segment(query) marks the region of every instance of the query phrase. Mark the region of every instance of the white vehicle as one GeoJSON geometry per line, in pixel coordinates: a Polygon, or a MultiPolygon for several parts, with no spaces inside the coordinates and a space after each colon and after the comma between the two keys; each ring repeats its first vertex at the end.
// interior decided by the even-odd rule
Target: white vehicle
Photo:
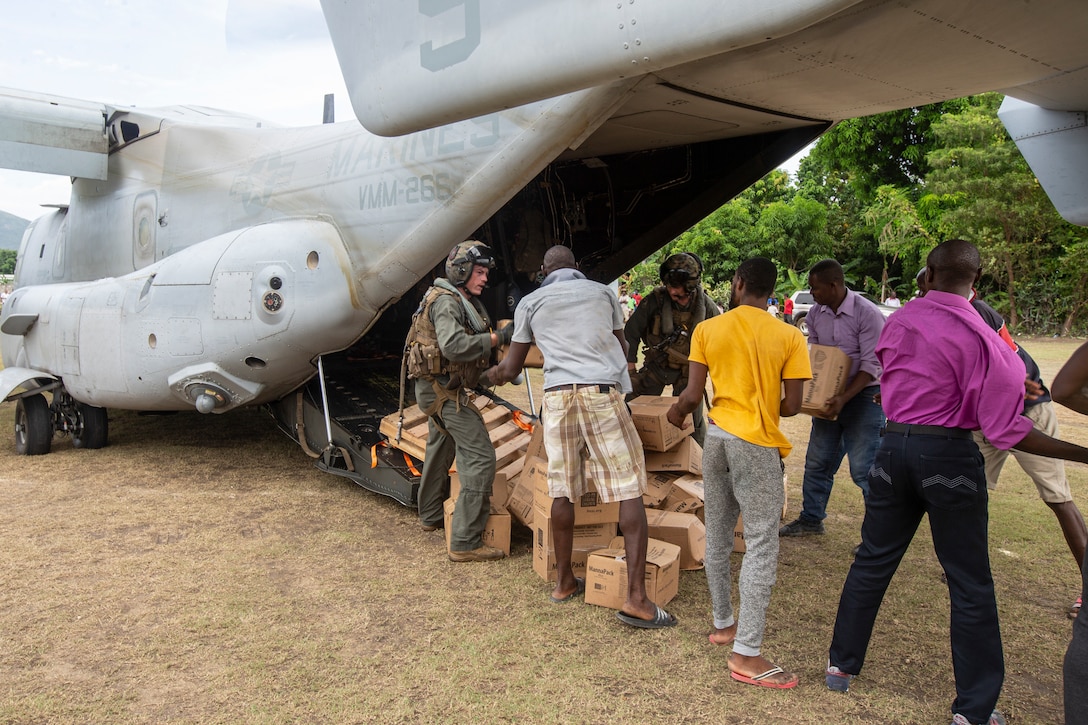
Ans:
{"type": "MultiPolygon", "coordinates": [[[[790,296],[794,301],[793,324],[799,328],[803,334],[808,335],[807,314],[815,302],[809,290],[799,290],[790,296]]],[[[875,304],[884,316],[886,318],[899,308],[892,307],[876,302],[867,294],[863,292],[859,292],[859,294],[875,304]]]]}
{"type": "Polygon", "coordinates": [[[1001,116],[1064,217],[1088,225],[1088,51],[1083,0],[962,0],[665,0],[514,2],[504,0],[321,0],[358,120],[304,128],[279,128],[243,114],[189,106],[151,108],[57,97],[0,88],[0,166],[72,177],[71,202],[34,221],[22,239],[14,290],[0,314],[0,396],[17,404],[15,436],[19,453],[47,453],[57,432],[88,449],[107,444],[107,408],[147,411],[194,410],[219,413],[262,403],[307,450],[322,452],[319,466],[408,503],[414,499],[413,477],[380,449],[371,468],[371,445],[382,440],[376,421],[395,408],[399,362],[408,322],[433,271],[454,244],[473,237],[490,245],[500,261],[485,300],[495,319],[509,317],[522,292],[533,288],[543,251],[556,241],[569,245],[591,278],[612,281],[803,148],[839,120],[995,90],[1008,94],[1001,116]]]}

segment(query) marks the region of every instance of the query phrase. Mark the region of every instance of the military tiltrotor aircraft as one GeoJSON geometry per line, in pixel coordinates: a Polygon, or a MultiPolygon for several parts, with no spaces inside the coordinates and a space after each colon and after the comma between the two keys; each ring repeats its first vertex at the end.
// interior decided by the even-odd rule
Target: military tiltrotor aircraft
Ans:
{"type": "Polygon", "coordinates": [[[414,494],[410,476],[392,455],[370,467],[379,418],[396,409],[400,358],[408,322],[434,270],[455,243],[472,237],[490,244],[500,262],[485,297],[494,318],[509,317],[521,294],[534,288],[543,250],[555,242],[569,245],[591,278],[613,280],[844,119],[997,89],[1008,96],[1001,116],[1061,213],[1073,223],[1088,224],[1088,17],[1081,0],[555,0],[540,4],[495,0],[321,0],[357,121],[282,129],[250,117],[190,105],[146,110],[0,89],[0,166],[72,176],[71,201],[31,223],[20,247],[16,285],[0,316],[0,396],[16,402],[16,451],[46,454],[56,432],[69,433],[76,447],[95,448],[107,443],[107,410],[224,412],[260,404],[327,469],[409,504],[414,494]]]}

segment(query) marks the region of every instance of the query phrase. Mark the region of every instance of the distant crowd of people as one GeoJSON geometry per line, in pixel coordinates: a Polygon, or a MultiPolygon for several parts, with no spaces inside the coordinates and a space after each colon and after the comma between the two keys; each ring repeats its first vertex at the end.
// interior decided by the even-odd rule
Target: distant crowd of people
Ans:
{"type": "MultiPolygon", "coordinates": [[[[616,616],[627,625],[644,628],[672,627],[677,619],[647,597],[644,580],[648,526],[641,499],[647,485],[643,452],[624,399],[641,394],[660,395],[667,387],[677,399],[666,415],[677,426],[691,413],[703,452],[707,580],[713,612],[709,643],[732,648],[727,663],[733,680],[782,690],[797,686],[799,678],[762,654],[766,615],[776,577],[780,538],[823,534],[835,472],[847,457],[851,480],[861,489],[865,510],[853,559],[844,581],[829,648],[824,685],[846,693],[863,666],[885,591],[925,515],[951,600],[950,633],[956,696],[951,705],[952,724],[1006,722],[996,707],[1004,677],[1004,660],[988,551],[988,500],[1010,451],[1035,483],[1043,501],[1052,509],[1082,575],[1082,593],[1071,608],[1075,631],[1064,664],[1067,724],[1088,720],[1088,617],[1076,617],[1088,579],[1088,531],[1069,490],[1062,459],[1088,463],[1088,449],[1060,440],[1052,400],[1088,414],[1088,343],[1076,352],[1047,390],[1034,359],[1012,339],[1000,316],[974,294],[982,269],[978,248],[960,239],[935,246],[917,277],[919,295],[886,319],[874,303],[847,288],[839,261],[826,259],[811,267],[807,280],[815,303],[807,313],[808,341],[795,326],[780,324],[775,263],[757,256],[738,266],[725,312],[701,288],[702,262],[694,253],[671,254],[659,268],[661,284],[639,301],[584,277],[569,247],[552,246],[543,257],[541,287],[519,301],[512,326],[495,330],[478,300],[495,262],[487,245],[469,240],[451,250],[445,272],[424,295],[406,344],[408,373],[430,428],[419,493],[419,522],[426,532],[441,527],[447,472],[455,459],[462,486],[451,523],[449,558],[457,562],[494,560],[505,555],[481,541],[496,460],[483,422],[465,393],[479,382],[501,385],[518,377],[532,342],[538,346],[545,361],[542,418],[558,576],[549,599],[563,603],[583,593],[586,584],[572,572],[573,502],[585,492],[587,472],[605,502],[619,501],[628,573],[627,600],[616,616]],[[844,389],[814,410],[805,458],[801,509],[796,519],[782,526],[784,459],[793,447],[780,428],[780,419],[800,413],[805,381],[813,377],[808,345],[835,346],[851,360],[844,389]],[[730,558],[734,527],[743,516],[747,549],[739,575],[739,609],[733,608],[730,558]],[[501,364],[487,368],[491,350],[509,344],[501,364]]],[[[780,311],[792,323],[792,299],[786,298],[780,311]]],[[[893,290],[883,303],[901,306],[893,290]]]]}

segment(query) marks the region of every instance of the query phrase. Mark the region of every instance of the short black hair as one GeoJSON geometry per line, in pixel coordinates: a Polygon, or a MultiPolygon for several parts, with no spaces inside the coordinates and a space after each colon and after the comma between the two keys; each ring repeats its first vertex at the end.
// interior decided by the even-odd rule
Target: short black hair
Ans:
{"type": "Polygon", "coordinates": [[[973,282],[977,274],[981,269],[981,258],[978,248],[972,243],[962,239],[951,239],[943,242],[933,249],[927,257],[927,267],[933,269],[935,277],[956,283],[973,282]]]}
{"type": "Polygon", "coordinates": [[[744,281],[747,293],[766,297],[773,293],[777,280],[777,267],[770,259],[763,257],[753,257],[742,263],[736,271],[737,276],[744,281]]]}
{"type": "Polygon", "coordinates": [[[809,276],[810,278],[814,277],[826,283],[845,282],[843,267],[836,259],[825,259],[818,262],[810,269],[809,276]]]}

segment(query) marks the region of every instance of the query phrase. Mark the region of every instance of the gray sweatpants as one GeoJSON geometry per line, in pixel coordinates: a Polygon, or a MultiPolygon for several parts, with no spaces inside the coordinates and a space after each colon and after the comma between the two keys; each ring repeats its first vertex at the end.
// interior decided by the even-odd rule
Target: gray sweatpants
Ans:
{"type": "Polygon", "coordinates": [[[705,566],[713,610],[715,628],[724,628],[738,624],[733,651],[744,656],[760,655],[765,625],[765,614],[776,578],[779,543],[778,531],[784,499],[781,456],[778,449],[754,445],[710,425],[703,457],[705,497],[706,551],[705,566]],[[740,600],[739,616],[735,619],[731,596],[730,556],[733,548],[733,530],[741,513],[743,517],[746,552],[743,558],[738,585],[740,600]]]}

